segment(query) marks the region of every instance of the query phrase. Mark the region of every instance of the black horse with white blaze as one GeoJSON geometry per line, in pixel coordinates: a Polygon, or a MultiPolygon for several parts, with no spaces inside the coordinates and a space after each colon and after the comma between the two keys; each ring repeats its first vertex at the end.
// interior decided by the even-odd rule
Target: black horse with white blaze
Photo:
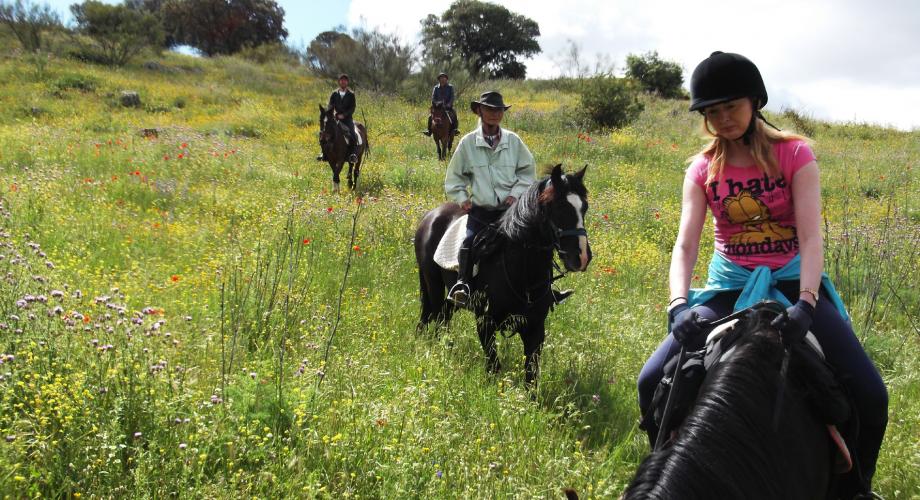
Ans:
{"type": "Polygon", "coordinates": [[[842,389],[823,362],[817,362],[804,344],[791,345],[786,376],[782,376],[784,349],[779,332],[769,324],[778,312],[762,309],[749,313],[735,328],[742,329],[733,355],[710,368],[701,385],[696,399],[683,422],[674,433],[671,444],[651,453],[643,462],[621,499],[809,499],[836,498],[834,464],[836,449],[828,432],[827,423],[846,420],[849,413],[848,401],[842,389]]]}
{"type": "MultiPolygon", "coordinates": [[[[532,386],[537,379],[539,358],[545,335],[544,322],[554,302],[552,279],[554,251],[558,253],[565,268],[570,271],[584,271],[592,258],[584,223],[588,204],[583,178],[586,168],[574,174],[564,176],[561,165],[556,165],[551,175],[532,185],[503,215],[497,224],[495,239],[490,245],[494,249],[478,260],[478,273],[473,280],[474,297],[471,305],[477,318],[479,339],[487,357],[487,369],[493,373],[501,370],[496,350],[495,334],[499,330],[511,331],[520,335],[524,345],[526,382],[532,386]]],[[[442,268],[432,260],[437,246],[451,222],[464,215],[457,203],[447,203],[427,213],[418,227],[415,238],[415,248],[419,271],[421,298],[420,329],[432,322],[447,324],[455,310],[453,304],[446,300],[446,290],[457,280],[457,273],[442,268]]]]}

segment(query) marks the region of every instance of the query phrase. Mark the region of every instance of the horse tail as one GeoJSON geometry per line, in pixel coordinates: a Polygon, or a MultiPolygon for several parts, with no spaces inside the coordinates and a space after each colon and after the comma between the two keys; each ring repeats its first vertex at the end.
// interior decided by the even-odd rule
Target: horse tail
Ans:
{"type": "Polygon", "coordinates": [[[371,150],[371,146],[369,140],[368,123],[366,119],[366,116],[363,109],[361,111],[364,130],[365,135],[364,140],[364,144],[366,155],[370,157],[371,150]]]}

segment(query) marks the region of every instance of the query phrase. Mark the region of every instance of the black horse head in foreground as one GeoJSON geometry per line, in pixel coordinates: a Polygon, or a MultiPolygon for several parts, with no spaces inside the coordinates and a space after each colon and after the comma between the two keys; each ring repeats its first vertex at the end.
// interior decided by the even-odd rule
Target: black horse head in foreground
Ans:
{"type": "MultiPolygon", "coordinates": [[[[337,120],[331,108],[319,105],[320,114],[319,121],[320,130],[319,139],[321,149],[332,170],[333,176],[333,191],[338,192],[340,188],[340,174],[347,159],[347,144],[342,124],[337,120]]],[[[360,172],[360,168],[364,160],[364,155],[369,149],[366,127],[361,122],[354,122],[362,139],[362,144],[356,147],[355,152],[357,159],[356,163],[348,163],[348,189],[355,189],[360,172]]]]}
{"type": "MultiPolygon", "coordinates": [[[[558,253],[565,268],[570,271],[584,271],[592,258],[584,223],[588,204],[583,178],[586,168],[574,174],[564,176],[561,165],[557,165],[549,176],[534,184],[507,210],[498,223],[496,249],[480,259],[478,273],[472,283],[474,292],[473,309],[477,319],[479,338],[487,357],[487,369],[496,373],[500,368],[496,350],[495,335],[498,329],[519,333],[524,345],[526,381],[532,386],[537,377],[539,355],[545,335],[544,322],[554,301],[551,287],[554,251],[558,253]]],[[[451,222],[464,214],[457,203],[447,203],[427,213],[418,227],[415,238],[415,248],[419,271],[422,309],[419,328],[431,322],[448,323],[454,311],[454,305],[446,300],[446,290],[457,280],[457,273],[443,269],[434,262],[433,257],[438,244],[451,222]]]]}
{"type": "Polygon", "coordinates": [[[785,351],[778,331],[769,324],[778,312],[759,308],[747,314],[736,327],[742,330],[733,356],[709,369],[701,386],[696,400],[669,446],[650,454],[643,462],[622,498],[629,499],[803,499],[835,498],[833,465],[835,449],[828,434],[826,421],[845,418],[848,410],[846,398],[830,372],[823,363],[815,363],[803,344],[791,347],[788,370],[785,380],[780,374],[785,351]]]}

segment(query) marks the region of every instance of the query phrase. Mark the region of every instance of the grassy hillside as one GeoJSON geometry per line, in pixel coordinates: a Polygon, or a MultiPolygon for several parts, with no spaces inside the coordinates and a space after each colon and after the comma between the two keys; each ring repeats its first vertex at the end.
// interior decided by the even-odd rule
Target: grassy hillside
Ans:
{"type": "MultiPolygon", "coordinates": [[[[632,128],[606,133],[580,131],[571,117],[579,97],[546,82],[496,83],[513,106],[506,125],[520,133],[541,165],[589,166],[586,180],[592,201],[587,223],[595,258],[587,273],[564,278],[578,294],[549,317],[537,403],[523,386],[521,341],[499,339],[504,373],[488,377],[471,316],[462,313],[446,332],[417,335],[417,278],[411,239],[416,222],[441,201],[444,169],[423,131],[427,110],[387,96],[360,94],[358,118],[369,125],[372,154],[362,173],[360,204],[352,193],[332,194],[329,166],[316,162],[318,104],[324,103],[332,86],[284,65],[258,65],[232,57],[203,60],[171,55],[116,71],[55,58],[40,63],[4,53],[0,68],[0,317],[0,491],[11,496],[237,497],[560,497],[561,487],[574,487],[584,496],[617,496],[648,449],[637,422],[635,379],[645,359],[665,334],[666,273],[679,215],[679,191],[685,162],[704,142],[685,102],[645,99],[646,110],[632,128]],[[142,108],[127,109],[117,105],[121,90],[139,91],[142,108]],[[160,132],[155,140],[139,134],[150,127],[160,132]]],[[[920,278],[920,135],[860,125],[829,125],[789,115],[770,117],[778,126],[808,128],[821,164],[827,228],[827,267],[853,314],[856,330],[883,374],[891,394],[890,422],[875,485],[886,498],[920,497],[920,294],[915,284],[920,278]]],[[[711,246],[703,250],[696,283],[702,283],[711,246]]],[[[471,114],[460,112],[461,128],[471,128],[471,114]]]]}

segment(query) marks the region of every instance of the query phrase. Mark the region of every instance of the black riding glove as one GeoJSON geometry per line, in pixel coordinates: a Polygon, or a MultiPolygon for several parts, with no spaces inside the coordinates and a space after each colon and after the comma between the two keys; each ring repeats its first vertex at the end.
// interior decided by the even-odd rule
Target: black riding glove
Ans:
{"type": "Polygon", "coordinates": [[[778,316],[772,321],[771,325],[779,330],[782,336],[783,343],[788,347],[803,341],[813,321],[815,307],[808,302],[800,299],[792,306],[786,309],[784,313],[778,316]]]}
{"type": "Polygon", "coordinates": [[[688,304],[682,303],[671,309],[668,313],[669,322],[671,326],[671,332],[679,344],[686,346],[693,341],[695,337],[702,333],[703,329],[700,323],[700,317],[698,313],[690,308],[688,304]]]}

